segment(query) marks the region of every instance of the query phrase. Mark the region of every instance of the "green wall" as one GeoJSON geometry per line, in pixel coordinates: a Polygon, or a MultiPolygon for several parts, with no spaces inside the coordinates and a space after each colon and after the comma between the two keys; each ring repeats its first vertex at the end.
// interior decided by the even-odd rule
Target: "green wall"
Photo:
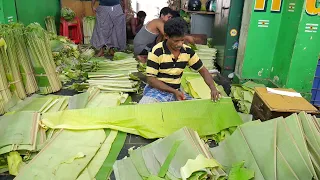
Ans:
{"type": "Polygon", "coordinates": [[[59,22],[60,12],[60,1],[58,0],[16,0],[17,13],[18,17],[18,21],[23,23],[27,25],[34,22],[39,22],[37,23],[41,24],[44,28],[45,26],[44,20],[46,16],[54,16],[56,17],[56,21],[59,22]]]}
{"type": "MultiPolygon", "coordinates": [[[[303,9],[300,22],[297,36],[288,74],[287,81],[285,87],[293,88],[297,91],[304,93],[311,93],[311,90],[315,73],[315,72],[317,66],[320,53],[320,17],[316,16],[308,15],[304,9],[303,9]],[[314,29],[313,32],[306,32],[306,28],[308,24],[312,24],[313,28],[317,27],[317,30],[314,29]]],[[[320,7],[320,2],[318,1],[318,7],[320,7]]]]}
{"type": "MultiPolygon", "coordinates": [[[[239,79],[271,79],[278,87],[291,88],[307,96],[311,93],[314,76],[320,53],[320,17],[316,15],[311,15],[307,13],[305,4],[306,0],[283,0],[282,5],[281,12],[271,12],[270,9],[272,1],[268,0],[266,11],[254,11],[254,0],[246,0],[246,3],[252,7],[251,14],[245,15],[242,24],[240,41],[237,62],[236,74],[239,79]],[[269,26],[266,28],[259,28],[257,25],[259,20],[269,20],[269,26]],[[313,30],[307,30],[312,26],[313,30]]],[[[320,8],[320,1],[318,1],[316,7],[320,8]]]]}
{"type": "Polygon", "coordinates": [[[15,4],[15,0],[0,0],[0,23],[5,23],[16,22],[17,20],[16,9],[15,4]]]}
{"type": "Polygon", "coordinates": [[[270,79],[274,81],[279,87],[284,87],[287,81],[288,73],[290,66],[291,62],[292,54],[295,44],[297,34],[304,2],[300,0],[284,0],[283,2],[281,23],[279,32],[279,36],[277,38],[277,44],[276,48],[277,50],[274,55],[273,64],[271,70],[271,74],[270,79]],[[295,3],[295,7],[294,12],[289,8],[291,3],[295,3]]]}
{"type": "Polygon", "coordinates": [[[250,18],[250,24],[247,29],[244,27],[242,27],[241,31],[246,31],[248,34],[242,34],[245,32],[241,32],[243,37],[240,36],[239,49],[238,54],[243,53],[243,56],[239,56],[237,59],[238,69],[237,67],[236,74],[242,79],[252,79],[269,78],[271,70],[271,66],[273,62],[273,58],[277,42],[276,40],[278,36],[281,20],[281,13],[270,13],[272,0],[267,1],[267,6],[266,11],[254,11],[254,4],[255,6],[254,0],[246,0],[244,4],[249,3],[251,6],[251,17],[243,16],[245,18],[250,18]],[[268,27],[259,27],[259,22],[262,22],[264,20],[269,20],[268,27]],[[245,43],[244,38],[247,38],[245,43]],[[241,50],[244,52],[239,52],[241,50]]]}

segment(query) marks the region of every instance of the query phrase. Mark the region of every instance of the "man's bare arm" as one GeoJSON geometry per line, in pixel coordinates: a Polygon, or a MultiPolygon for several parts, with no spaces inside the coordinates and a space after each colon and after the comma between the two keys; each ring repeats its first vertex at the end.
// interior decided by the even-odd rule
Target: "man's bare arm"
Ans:
{"type": "Polygon", "coordinates": [[[214,82],[212,77],[208,70],[204,67],[202,67],[199,71],[199,72],[203,78],[206,84],[207,84],[211,91],[211,96],[212,100],[218,100],[220,98],[220,94],[218,90],[216,88],[214,84],[214,82]]]}
{"type": "Polygon", "coordinates": [[[163,35],[165,35],[164,28],[164,23],[161,21],[160,20],[157,26],[158,32],[159,30],[159,35],[165,36],[163,35]]]}
{"type": "Polygon", "coordinates": [[[137,34],[136,31],[136,22],[135,18],[131,18],[131,30],[134,36],[135,35],[137,34]]]}
{"type": "Polygon", "coordinates": [[[92,0],[91,7],[93,12],[96,13],[96,10],[95,6],[96,0],[92,0]]]}

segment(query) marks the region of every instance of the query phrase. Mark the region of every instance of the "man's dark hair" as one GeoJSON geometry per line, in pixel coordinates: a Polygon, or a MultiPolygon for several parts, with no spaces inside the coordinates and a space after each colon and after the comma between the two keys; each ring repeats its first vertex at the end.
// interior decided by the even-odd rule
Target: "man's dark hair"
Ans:
{"type": "Polygon", "coordinates": [[[174,18],[167,21],[164,26],[164,31],[167,36],[172,37],[180,37],[184,36],[187,29],[186,23],[182,18],[178,17],[176,18],[174,18]]]}
{"type": "Polygon", "coordinates": [[[162,14],[164,16],[165,16],[169,14],[172,14],[172,9],[168,7],[165,7],[161,9],[160,14],[160,18],[162,14]]]}
{"type": "Polygon", "coordinates": [[[144,11],[140,11],[137,13],[137,17],[140,18],[146,17],[146,13],[144,11]]]}
{"type": "Polygon", "coordinates": [[[180,15],[179,11],[172,11],[171,13],[174,19],[176,17],[180,17],[180,15]]]}

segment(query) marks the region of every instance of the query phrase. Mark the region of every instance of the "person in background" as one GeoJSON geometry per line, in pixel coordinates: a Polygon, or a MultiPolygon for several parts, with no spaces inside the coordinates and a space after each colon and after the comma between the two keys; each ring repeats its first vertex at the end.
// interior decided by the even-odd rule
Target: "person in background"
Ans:
{"type": "Polygon", "coordinates": [[[143,27],[146,16],[146,13],[143,11],[139,11],[137,14],[137,18],[132,17],[130,21],[129,20],[129,24],[127,24],[127,38],[130,39],[134,39],[134,38],[138,32],[139,32],[142,27],[143,27]]]}
{"type": "Polygon", "coordinates": [[[126,47],[126,26],[125,15],[122,8],[120,4],[120,0],[100,0],[100,5],[96,8],[94,7],[96,0],[92,0],[92,9],[95,14],[96,12],[96,22],[91,41],[92,46],[99,50],[98,56],[104,56],[104,47],[110,48],[110,54],[113,55],[114,53],[113,47],[119,50],[124,50],[126,47]]]}
{"type": "Polygon", "coordinates": [[[133,42],[134,46],[134,54],[140,62],[141,62],[145,63],[149,52],[156,43],[156,39],[157,39],[159,35],[164,35],[164,23],[173,17],[172,16],[171,11],[172,11],[169,7],[165,7],[161,9],[160,13],[160,17],[149,22],[144,26],[141,29],[136,35],[133,42]]]}
{"type": "Polygon", "coordinates": [[[181,83],[181,79],[184,69],[188,66],[194,70],[199,72],[210,89],[212,100],[218,100],[220,97],[220,93],[216,88],[212,77],[201,61],[196,53],[188,46],[184,44],[184,38],[187,27],[185,21],[181,18],[174,18],[165,23],[164,28],[165,36],[166,40],[157,44],[148,55],[147,66],[146,70],[147,76],[147,85],[144,90],[143,96],[139,103],[142,104],[146,104],[159,102],[180,101],[192,98],[181,91],[180,87],[181,83]]]}

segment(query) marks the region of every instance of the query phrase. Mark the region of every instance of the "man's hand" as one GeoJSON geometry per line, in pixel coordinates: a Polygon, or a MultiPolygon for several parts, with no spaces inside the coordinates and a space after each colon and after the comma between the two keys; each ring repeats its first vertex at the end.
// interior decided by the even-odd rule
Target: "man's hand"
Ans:
{"type": "Polygon", "coordinates": [[[95,14],[96,12],[96,8],[94,7],[92,7],[92,10],[95,14]]]}
{"type": "Polygon", "coordinates": [[[175,95],[177,100],[180,101],[185,100],[185,96],[184,93],[181,92],[177,90],[174,92],[174,96],[175,95]]]}
{"type": "Polygon", "coordinates": [[[212,101],[216,101],[215,102],[219,100],[220,98],[220,92],[214,87],[215,88],[211,88],[211,97],[212,101]]]}

